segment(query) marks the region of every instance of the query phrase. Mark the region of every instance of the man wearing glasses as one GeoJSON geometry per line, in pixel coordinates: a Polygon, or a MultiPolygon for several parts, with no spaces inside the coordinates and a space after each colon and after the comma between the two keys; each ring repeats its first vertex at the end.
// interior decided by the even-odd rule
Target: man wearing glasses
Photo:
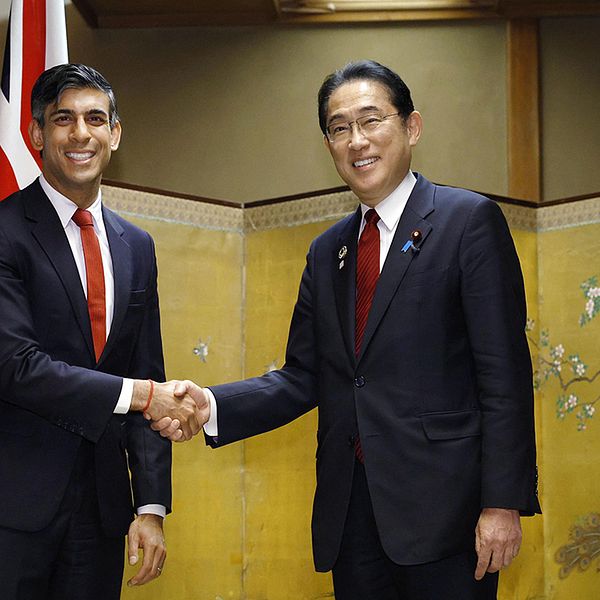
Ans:
{"type": "MultiPolygon", "coordinates": [[[[332,570],[336,600],[485,600],[496,598],[498,571],[512,562],[521,544],[520,514],[538,513],[531,362],[524,333],[526,310],[522,274],[508,227],[497,204],[470,191],[437,186],[410,170],[412,150],[421,136],[422,120],[402,79],[389,69],[370,60],[350,64],[326,78],[318,94],[320,126],[339,175],[361,201],[356,211],[313,240],[292,319],[285,366],[258,378],[204,389],[187,387],[211,412],[205,430],[212,446],[220,446],[278,427],[318,406],[317,487],[313,515],[314,558],[317,571],[332,570]]],[[[154,427],[177,440],[176,423],[163,418],[154,427]]]]}

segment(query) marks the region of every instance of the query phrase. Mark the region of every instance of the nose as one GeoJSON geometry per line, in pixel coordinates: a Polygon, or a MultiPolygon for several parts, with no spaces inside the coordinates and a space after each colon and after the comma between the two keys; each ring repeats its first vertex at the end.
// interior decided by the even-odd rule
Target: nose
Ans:
{"type": "Polygon", "coordinates": [[[351,135],[349,147],[353,149],[359,149],[365,147],[369,143],[367,137],[363,133],[356,122],[351,125],[351,135]]]}
{"type": "Polygon", "coordinates": [[[89,131],[85,118],[82,116],[75,121],[70,134],[71,138],[79,142],[85,142],[91,137],[89,131]]]}

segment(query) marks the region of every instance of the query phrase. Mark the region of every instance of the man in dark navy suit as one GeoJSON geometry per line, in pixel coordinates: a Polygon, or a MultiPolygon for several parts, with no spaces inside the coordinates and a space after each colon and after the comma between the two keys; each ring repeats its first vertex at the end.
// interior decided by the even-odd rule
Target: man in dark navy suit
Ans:
{"type": "MultiPolygon", "coordinates": [[[[498,571],[512,562],[521,544],[520,515],[540,512],[536,491],[536,465],[531,362],[525,335],[526,308],[522,274],[509,229],[497,204],[467,190],[437,186],[410,169],[412,151],[422,132],[422,120],[402,79],[389,69],[373,61],[359,61],[331,74],[319,91],[319,122],[338,173],[360,200],[358,210],[312,241],[292,320],[284,368],[261,377],[202,390],[186,384],[210,419],[205,428],[211,445],[220,446],[279,427],[317,406],[319,412],[316,491],[312,523],[315,565],[318,571],[332,570],[336,600],[488,600],[496,597],[498,571]]],[[[153,427],[178,440],[177,423],[164,418],[153,427]]]]}
{"type": "Polygon", "coordinates": [[[173,385],[153,383],[164,380],[154,245],[149,235],[101,205],[100,178],[120,140],[121,132],[113,90],[101,74],[85,65],[62,65],[43,72],[32,90],[31,144],[42,154],[43,173],[35,182],[0,203],[0,485],[0,594],[4,600],[110,600],[119,598],[123,568],[124,535],[128,535],[130,564],[138,562],[138,548],[144,549],[143,564],[129,584],[143,584],[159,575],[166,557],[162,521],[171,504],[171,444],[151,430],[141,411],[156,418],[168,414],[181,417],[187,437],[198,431],[195,404],[189,397],[174,399],[173,385]]]}

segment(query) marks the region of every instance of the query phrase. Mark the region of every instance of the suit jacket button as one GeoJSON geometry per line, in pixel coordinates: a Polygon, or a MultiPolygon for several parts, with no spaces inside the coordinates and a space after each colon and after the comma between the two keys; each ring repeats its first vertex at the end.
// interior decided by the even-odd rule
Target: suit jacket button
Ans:
{"type": "Polygon", "coordinates": [[[366,382],[364,377],[362,376],[357,376],[359,377],[355,378],[354,383],[356,387],[360,388],[364,386],[366,382]]]}
{"type": "Polygon", "coordinates": [[[354,448],[356,441],[356,436],[354,435],[349,435],[348,438],[348,446],[354,448]]]}

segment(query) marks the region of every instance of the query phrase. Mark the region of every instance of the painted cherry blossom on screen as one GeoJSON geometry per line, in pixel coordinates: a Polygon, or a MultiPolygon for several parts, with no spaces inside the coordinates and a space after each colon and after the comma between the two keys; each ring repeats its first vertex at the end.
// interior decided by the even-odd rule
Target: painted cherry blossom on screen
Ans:
{"type": "Polygon", "coordinates": [[[591,321],[600,311],[600,286],[598,283],[597,277],[592,277],[584,282],[580,286],[583,291],[586,301],[584,312],[580,316],[579,324],[583,326],[591,321]]]}
{"type": "MultiPolygon", "coordinates": [[[[568,349],[561,343],[554,343],[547,328],[542,330],[537,342],[530,333],[535,329],[535,322],[529,319],[527,325],[528,339],[537,352],[537,367],[534,371],[534,387],[539,390],[551,380],[557,381],[560,389],[556,399],[556,415],[558,419],[565,420],[571,415],[575,416],[578,431],[586,431],[589,421],[594,417],[598,404],[600,408],[600,394],[597,387],[593,385],[596,380],[600,381],[600,369],[591,368],[587,358],[583,357],[573,349],[568,349]]],[[[600,287],[596,276],[589,278],[580,285],[585,300],[584,309],[579,318],[579,325],[583,327],[589,324],[600,312],[600,287]]],[[[595,355],[591,360],[598,360],[595,355]]]]}

